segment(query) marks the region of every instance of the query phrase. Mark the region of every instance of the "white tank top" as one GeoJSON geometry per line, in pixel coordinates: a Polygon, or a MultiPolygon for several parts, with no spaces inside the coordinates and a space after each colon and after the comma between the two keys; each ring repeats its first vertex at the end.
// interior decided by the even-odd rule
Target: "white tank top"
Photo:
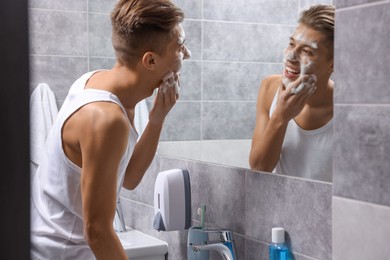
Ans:
{"type": "MultiPolygon", "coordinates": [[[[290,120],[288,124],[279,161],[273,172],[287,175],[300,177],[323,181],[332,182],[332,157],[333,135],[333,117],[326,125],[314,130],[303,130],[294,120],[290,120]]],[[[277,91],[272,102],[269,114],[270,118],[277,105],[278,93],[280,91],[277,91]]]]}
{"type": "MultiPolygon", "coordinates": [[[[54,122],[50,133],[47,138],[46,145],[41,161],[32,183],[31,214],[31,247],[32,259],[79,259],[86,260],[95,258],[84,237],[83,227],[82,204],[80,185],[81,169],[67,158],[62,147],[61,130],[65,121],[77,110],[88,103],[100,101],[112,102],[118,104],[126,114],[126,112],[119,100],[115,95],[107,91],[94,89],[84,89],[86,82],[95,71],[82,75],[72,86],[65,101],[54,122]]],[[[123,181],[125,172],[135,146],[138,134],[130,125],[130,131],[127,148],[120,162],[117,185],[117,196],[119,196],[123,181]]]]}

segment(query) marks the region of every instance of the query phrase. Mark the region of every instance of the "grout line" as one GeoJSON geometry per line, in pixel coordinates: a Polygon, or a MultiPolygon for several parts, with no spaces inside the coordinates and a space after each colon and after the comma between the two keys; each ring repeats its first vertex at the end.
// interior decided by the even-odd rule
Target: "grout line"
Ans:
{"type": "Polygon", "coordinates": [[[204,86],[203,82],[204,78],[203,76],[204,72],[204,0],[202,0],[201,7],[201,20],[202,18],[201,26],[201,76],[201,81],[200,88],[201,86],[200,92],[201,96],[200,111],[200,140],[202,140],[204,139],[203,135],[203,121],[204,115],[203,117],[204,109],[204,105],[203,107],[204,101],[204,95],[203,90],[204,86]]]}
{"type": "Polygon", "coordinates": [[[258,101],[254,100],[193,100],[187,99],[189,100],[184,99],[180,99],[175,102],[180,103],[215,103],[255,103],[258,101]]]}
{"type": "Polygon", "coordinates": [[[370,3],[359,4],[354,6],[350,6],[346,7],[336,8],[337,11],[340,12],[346,11],[359,9],[362,8],[370,7],[380,5],[386,4],[390,4],[390,0],[385,0],[381,1],[370,3]]]}
{"type": "Polygon", "coordinates": [[[31,56],[42,57],[54,57],[71,58],[86,58],[89,56],[85,55],[79,55],[81,56],[75,55],[65,55],[49,54],[34,54],[30,53],[29,55],[31,56]]]}
{"type": "Polygon", "coordinates": [[[390,206],[382,204],[379,204],[362,200],[346,197],[341,196],[337,195],[332,195],[333,199],[341,200],[350,202],[358,204],[364,204],[364,205],[376,207],[381,208],[386,210],[390,210],[390,206]]]}
{"type": "Polygon", "coordinates": [[[256,64],[270,64],[281,65],[284,63],[282,62],[276,62],[258,61],[245,61],[227,60],[204,60],[201,62],[210,63],[233,63],[256,64]]]}
{"type": "Polygon", "coordinates": [[[216,23],[222,23],[233,24],[250,25],[270,26],[276,26],[281,27],[279,26],[288,27],[296,27],[296,25],[289,24],[285,24],[279,23],[281,24],[267,23],[261,23],[249,22],[235,21],[217,20],[213,20],[203,19],[201,20],[205,22],[216,23]]]}
{"type": "Polygon", "coordinates": [[[335,103],[333,104],[337,107],[348,107],[350,106],[355,107],[359,106],[359,107],[363,106],[368,107],[389,107],[390,105],[390,103],[335,103]]]}
{"type": "Polygon", "coordinates": [[[58,12],[73,13],[82,13],[84,14],[88,12],[86,11],[69,10],[54,9],[44,8],[28,8],[29,10],[36,11],[54,12],[58,12]]]}
{"type": "Polygon", "coordinates": [[[123,196],[124,195],[120,195],[121,200],[125,200],[133,202],[137,204],[143,205],[144,206],[149,207],[153,209],[154,209],[154,206],[149,204],[138,201],[131,199],[128,198],[123,196]]]}
{"type": "Polygon", "coordinates": [[[85,0],[87,1],[87,71],[90,71],[90,57],[91,59],[90,54],[90,38],[89,21],[89,0],[85,0]]]}

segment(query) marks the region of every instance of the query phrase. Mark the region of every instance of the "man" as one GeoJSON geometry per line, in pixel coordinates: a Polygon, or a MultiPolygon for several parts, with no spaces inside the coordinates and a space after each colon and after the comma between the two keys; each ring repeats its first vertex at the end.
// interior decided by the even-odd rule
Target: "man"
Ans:
{"type": "Polygon", "coordinates": [[[332,177],[333,101],[333,88],[334,84],[330,78],[333,68],[334,7],[330,5],[316,5],[302,12],[296,30],[290,38],[289,44],[285,51],[284,60],[285,69],[282,75],[272,75],[263,80],[258,94],[256,124],[253,135],[249,161],[251,169],[263,171],[272,171],[283,174],[316,179],[330,182],[332,177]]]}
{"type": "Polygon", "coordinates": [[[139,183],[154,157],[165,117],[174,105],[178,97],[176,90],[178,82],[178,75],[183,59],[189,58],[189,52],[184,44],[185,36],[181,25],[184,13],[169,0],[119,0],[111,14],[112,30],[112,40],[117,62],[111,70],[100,70],[86,73],[73,84],[48,137],[44,155],[33,182],[33,187],[31,211],[32,216],[32,259],[127,259],[120,242],[113,229],[116,201],[122,186],[128,189],[134,189],[139,183]],[[134,108],[138,102],[151,95],[158,86],[158,93],[149,116],[149,121],[140,139],[136,143],[138,135],[134,127],[134,108]]]}

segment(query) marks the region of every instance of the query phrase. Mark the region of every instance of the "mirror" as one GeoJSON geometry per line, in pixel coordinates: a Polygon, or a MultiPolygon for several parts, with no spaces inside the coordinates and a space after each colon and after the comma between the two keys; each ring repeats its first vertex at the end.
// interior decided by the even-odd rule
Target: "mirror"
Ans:
{"type": "Polygon", "coordinates": [[[262,81],[265,77],[274,74],[280,74],[284,71],[283,56],[284,50],[289,43],[289,37],[294,33],[300,12],[317,3],[332,4],[332,1],[316,1],[301,1],[266,1],[261,5],[253,3],[244,5],[243,1],[222,2],[216,1],[205,1],[203,8],[195,3],[199,1],[176,1],[184,10],[188,18],[183,25],[186,32],[187,44],[193,55],[190,60],[185,61],[182,71],[182,87],[180,99],[166,120],[165,128],[162,133],[158,150],[158,154],[168,156],[245,168],[249,168],[249,154],[256,117],[256,102],[259,88],[262,81]]]}
{"type": "MultiPolygon", "coordinates": [[[[181,80],[181,97],[167,119],[158,150],[158,154],[245,168],[249,168],[249,151],[256,118],[256,100],[261,81],[268,75],[279,74],[283,71],[283,51],[287,46],[289,38],[296,28],[298,16],[301,11],[316,3],[332,4],[333,0],[300,0],[296,1],[278,0],[259,1],[255,0],[240,1],[196,0],[173,0],[184,10],[186,19],[183,24],[186,35],[186,44],[192,53],[191,59],[184,62],[181,80]]],[[[60,108],[69,88],[77,76],[94,69],[111,68],[115,61],[111,43],[111,26],[108,16],[116,0],[108,1],[87,1],[66,2],[29,1],[29,11],[31,86],[32,91],[40,82],[46,82],[55,93],[58,108],[60,108]]],[[[153,98],[149,98],[148,102],[149,108],[153,98]]]]}

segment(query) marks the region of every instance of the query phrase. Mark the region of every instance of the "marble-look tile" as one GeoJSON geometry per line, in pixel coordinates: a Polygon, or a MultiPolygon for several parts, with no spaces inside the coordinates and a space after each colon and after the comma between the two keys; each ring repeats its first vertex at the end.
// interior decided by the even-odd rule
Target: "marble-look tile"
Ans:
{"type": "Polygon", "coordinates": [[[233,236],[235,247],[235,254],[236,252],[237,259],[242,259],[242,260],[246,259],[246,246],[245,248],[246,241],[245,237],[239,234],[235,233],[234,232],[233,236]]]}
{"type": "Polygon", "coordinates": [[[30,55],[30,92],[32,92],[39,83],[47,83],[54,93],[59,107],[63,103],[58,100],[64,100],[71,86],[78,77],[87,72],[87,57],[70,57],[48,56],[30,55]]]}
{"type": "Polygon", "coordinates": [[[295,28],[294,26],[273,25],[255,24],[229,23],[219,22],[204,22],[203,29],[203,60],[231,61],[244,61],[267,62],[282,62],[283,55],[283,51],[288,44],[288,40],[295,28]]]}
{"type": "Polygon", "coordinates": [[[262,80],[266,77],[272,74],[279,74],[283,71],[283,67],[282,63],[266,64],[268,63],[247,63],[225,62],[204,62],[203,67],[203,98],[206,100],[241,100],[256,101],[259,88],[262,80]]]}
{"type": "Polygon", "coordinates": [[[179,100],[183,101],[186,100],[201,100],[201,86],[202,82],[201,77],[202,79],[201,72],[202,74],[201,67],[202,67],[201,62],[195,61],[187,60],[183,62],[183,66],[181,70],[180,77],[180,82],[181,88],[179,100]]]}
{"type": "Polygon", "coordinates": [[[30,54],[61,55],[86,56],[88,52],[87,39],[88,38],[87,31],[87,14],[85,13],[55,11],[39,10],[31,9],[29,16],[30,46],[30,54]]]}
{"type": "Polygon", "coordinates": [[[107,13],[111,13],[115,5],[118,0],[88,0],[89,4],[89,12],[107,13]]]}
{"type": "Polygon", "coordinates": [[[337,260],[354,259],[358,260],[377,259],[388,259],[390,254],[390,248],[387,242],[389,240],[390,228],[390,207],[381,206],[334,196],[333,199],[333,260],[337,260]]]}
{"type": "Polygon", "coordinates": [[[244,234],[244,223],[245,221],[243,212],[245,211],[244,194],[245,175],[243,169],[215,165],[204,163],[175,159],[164,157],[160,158],[161,171],[168,170],[174,168],[185,169],[189,171],[190,176],[192,200],[192,215],[193,219],[200,220],[200,216],[197,215],[197,209],[202,204],[206,204],[205,222],[207,226],[215,226],[228,229],[241,234],[244,234]]]}
{"type": "Polygon", "coordinates": [[[199,60],[203,57],[201,56],[202,52],[202,22],[200,21],[193,21],[185,20],[183,23],[183,28],[185,32],[185,44],[187,48],[191,51],[191,56],[190,60],[199,60]]]}
{"type": "Polygon", "coordinates": [[[299,0],[299,14],[303,11],[309,8],[314,5],[318,4],[333,5],[334,0],[299,0]]]}
{"type": "Polygon", "coordinates": [[[255,125],[256,107],[256,102],[240,102],[233,101],[229,102],[203,102],[202,121],[202,125],[203,139],[248,139],[252,138],[253,130],[255,125]]]}
{"type": "Polygon", "coordinates": [[[337,21],[335,43],[335,81],[337,85],[335,89],[335,103],[390,103],[390,89],[387,84],[390,80],[390,55],[388,55],[388,46],[390,31],[388,25],[390,22],[390,2],[386,1],[381,4],[358,8],[343,10],[336,13],[337,21]]]}
{"type": "Polygon", "coordinates": [[[334,185],[334,194],[341,196],[390,206],[390,195],[389,191],[390,183],[390,146],[389,142],[390,138],[390,106],[360,105],[335,105],[335,112],[334,149],[334,171],[333,175],[334,185]]]}
{"type": "Polygon", "coordinates": [[[247,170],[246,174],[245,187],[245,235],[264,242],[268,242],[271,237],[271,229],[275,226],[280,226],[284,227],[289,236],[289,242],[293,251],[303,255],[324,260],[331,259],[331,226],[332,184],[306,180],[267,173],[255,172],[247,170]]]}
{"type": "Polygon", "coordinates": [[[178,141],[183,140],[200,140],[200,110],[201,106],[200,102],[188,102],[184,101],[182,102],[177,102],[170,112],[166,118],[163,129],[161,135],[160,140],[165,141],[170,140],[174,140],[178,141]]]}
{"type": "Polygon", "coordinates": [[[379,2],[384,2],[380,0],[334,0],[335,4],[337,9],[347,7],[357,6],[359,5],[372,3],[379,2]]]}
{"type": "Polygon", "coordinates": [[[156,155],[148,169],[145,174],[140,183],[134,190],[130,190],[122,189],[121,194],[122,197],[143,203],[152,206],[154,205],[154,189],[155,183],[157,176],[160,171],[160,160],[158,155],[156,155]]]}
{"type": "Polygon", "coordinates": [[[110,69],[114,66],[116,61],[115,58],[100,58],[90,57],[89,60],[89,69],[90,71],[94,70],[103,69],[110,69]]]}
{"type": "Polygon", "coordinates": [[[172,0],[175,4],[183,10],[185,18],[188,19],[201,19],[202,17],[202,2],[204,1],[198,0],[190,0],[192,1],[184,0],[172,0]]]}
{"type": "Polygon", "coordinates": [[[89,0],[68,1],[56,0],[29,0],[28,2],[29,8],[50,9],[57,10],[78,11],[87,11],[87,1],[89,0]]]}
{"type": "Polygon", "coordinates": [[[92,56],[115,57],[115,53],[113,48],[111,39],[112,31],[110,19],[108,14],[89,14],[89,54],[92,56]]]}
{"type": "Polygon", "coordinates": [[[136,201],[130,200],[122,196],[121,199],[121,204],[125,221],[126,226],[140,231],[153,236],[159,238],[159,232],[153,228],[154,210],[153,206],[144,204],[136,201]]]}
{"type": "Polygon", "coordinates": [[[251,260],[255,259],[264,260],[268,260],[269,258],[268,248],[268,244],[262,242],[249,239],[246,239],[245,244],[245,252],[246,250],[245,260],[251,260]]]}
{"type": "Polygon", "coordinates": [[[260,23],[281,24],[295,24],[297,18],[297,14],[296,12],[298,4],[298,0],[275,0],[271,1],[263,0],[250,0],[240,1],[230,0],[221,2],[220,0],[208,0],[204,2],[203,17],[208,20],[230,21],[260,23]]]}

